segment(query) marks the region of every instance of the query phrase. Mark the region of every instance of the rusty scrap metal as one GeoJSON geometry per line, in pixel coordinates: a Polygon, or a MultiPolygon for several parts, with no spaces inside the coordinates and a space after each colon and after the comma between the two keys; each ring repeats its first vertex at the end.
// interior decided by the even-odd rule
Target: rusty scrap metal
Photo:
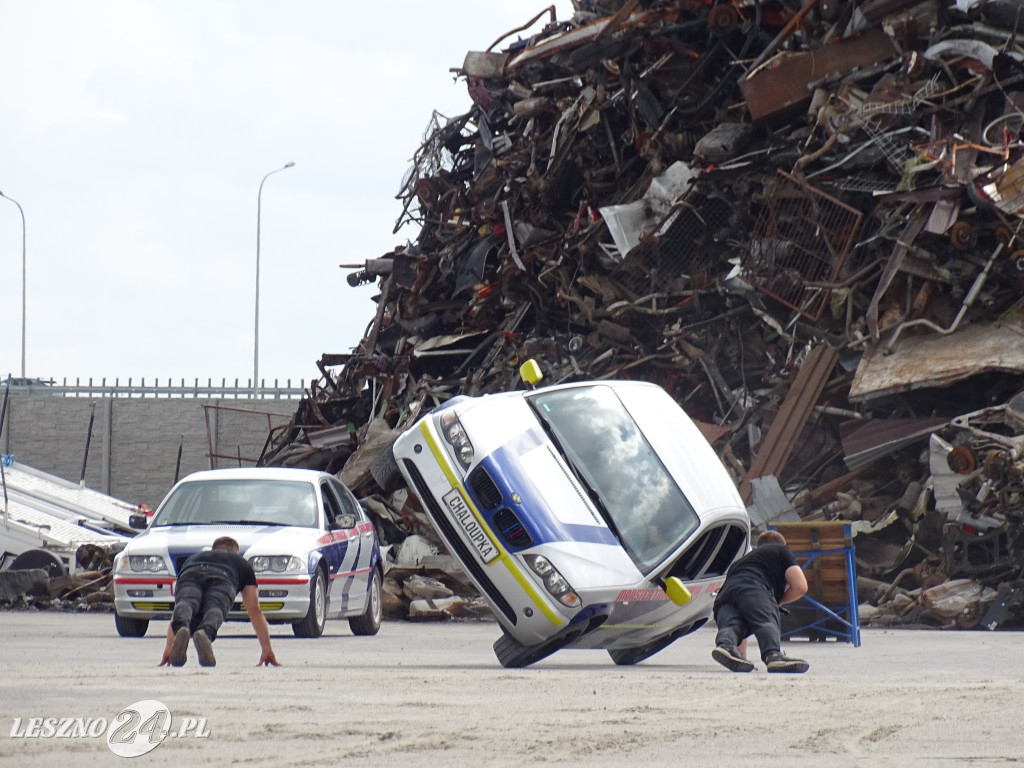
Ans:
{"type": "MultiPolygon", "coordinates": [[[[864,3],[688,0],[575,0],[572,18],[558,19],[552,6],[465,58],[455,72],[467,85],[467,112],[451,117],[434,112],[399,190],[396,228],[418,226],[416,240],[346,266],[349,284],[379,283],[375,316],[357,349],[320,358],[321,374],[288,427],[274,430],[259,462],[322,467],[348,475],[388,541],[434,534],[406,489],[381,489],[366,469],[386,439],[447,398],[515,389],[518,363],[534,357],[550,382],[629,377],[659,383],[701,424],[739,486],[754,480],[772,490],[772,507],[807,520],[838,518],[853,522],[860,577],[897,589],[872,589],[874,618],[885,624],[921,623],[960,628],[1012,623],[1022,615],[1024,494],[1019,397],[1024,369],[1024,246],[1018,237],[1024,217],[1024,49],[1015,18],[1000,3],[874,0],[864,3]]],[[[458,570],[448,561],[430,576],[458,570]]]]}

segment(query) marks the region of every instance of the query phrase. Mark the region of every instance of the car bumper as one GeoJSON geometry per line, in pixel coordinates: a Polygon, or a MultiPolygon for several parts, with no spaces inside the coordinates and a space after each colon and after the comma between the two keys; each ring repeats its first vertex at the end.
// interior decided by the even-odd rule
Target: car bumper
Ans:
{"type": "MultiPolygon", "coordinates": [[[[150,619],[170,618],[174,608],[173,592],[176,579],[172,577],[118,576],[114,578],[114,608],[119,617],[150,619]]],[[[293,621],[303,619],[308,612],[310,603],[310,576],[274,577],[258,580],[258,592],[261,609],[268,621],[293,621]]],[[[247,614],[240,600],[236,600],[227,618],[231,620],[247,619],[247,614]]]]}

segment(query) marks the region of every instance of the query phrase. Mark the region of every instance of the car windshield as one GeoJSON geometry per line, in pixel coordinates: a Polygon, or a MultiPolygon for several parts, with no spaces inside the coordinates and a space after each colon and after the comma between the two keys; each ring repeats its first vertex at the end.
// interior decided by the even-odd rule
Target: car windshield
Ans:
{"type": "Polygon", "coordinates": [[[156,515],[152,526],[203,524],[247,524],[311,527],[317,526],[317,508],[315,488],[308,482],[258,479],[226,479],[222,480],[199,480],[181,483],[170,495],[156,515]]]}
{"type": "Polygon", "coordinates": [[[698,528],[699,520],[693,508],[611,388],[603,385],[549,391],[528,398],[536,413],[581,481],[588,489],[596,505],[642,573],[648,573],[698,528]]]}

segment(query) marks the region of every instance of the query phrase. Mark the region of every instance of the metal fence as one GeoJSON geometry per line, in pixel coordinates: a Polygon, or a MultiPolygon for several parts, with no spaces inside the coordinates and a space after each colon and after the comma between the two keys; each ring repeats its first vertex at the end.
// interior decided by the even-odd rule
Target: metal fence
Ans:
{"type": "Polygon", "coordinates": [[[300,379],[296,387],[289,378],[283,385],[276,378],[271,385],[262,379],[257,396],[249,379],[243,383],[237,378],[230,384],[223,378],[218,386],[210,378],[204,385],[196,378],[191,384],[182,379],[177,383],[172,379],[166,379],[163,384],[158,378],[148,384],[145,378],[136,381],[130,378],[124,384],[117,378],[110,384],[106,378],[96,381],[91,378],[85,381],[76,378],[73,382],[66,378],[62,381],[36,379],[17,379],[0,381],[0,397],[9,386],[11,396],[114,397],[241,399],[300,399],[305,393],[305,381],[300,379]]]}
{"type": "Polygon", "coordinates": [[[291,416],[217,405],[204,405],[211,468],[245,467],[256,466],[266,446],[269,436],[273,430],[290,424],[291,416]]]}

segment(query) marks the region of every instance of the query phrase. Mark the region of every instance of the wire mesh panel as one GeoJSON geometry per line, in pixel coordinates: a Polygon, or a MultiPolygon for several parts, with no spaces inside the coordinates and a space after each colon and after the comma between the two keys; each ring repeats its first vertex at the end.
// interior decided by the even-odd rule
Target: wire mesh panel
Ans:
{"type": "Polygon", "coordinates": [[[812,321],[819,321],[829,299],[829,284],[835,282],[856,239],[862,217],[859,211],[801,182],[789,174],[780,171],[778,177],[765,188],[765,202],[753,231],[744,267],[747,279],[759,290],[796,310],[812,321]]]}
{"type": "Polygon", "coordinates": [[[256,466],[273,429],[289,425],[291,416],[280,414],[213,405],[204,405],[206,419],[210,464],[211,469],[256,466]]]}
{"type": "Polygon", "coordinates": [[[731,208],[697,183],[683,201],[677,203],[656,234],[650,236],[626,258],[614,274],[622,285],[638,296],[662,291],[670,280],[687,279],[690,287],[699,288],[709,281],[708,271],[727,248],[727,236],[735,228],[730,225],[731,208]]]}
{"type": "Polygon", "coordinates": [[[458,161],[457,154],[460,147],[468,141],[465,131],[468,120],[468,115],[450,119],[435,111],[424,132],[421,146],[412,159],[412,165],[405,174],[397,198],[404,201],[403,210],[394,227],[395,233],[405,224],[416,220],[415,210],[434,205],[445,193],[453,191],[441,180],[444,173],[452,170],[458,161]]]}

